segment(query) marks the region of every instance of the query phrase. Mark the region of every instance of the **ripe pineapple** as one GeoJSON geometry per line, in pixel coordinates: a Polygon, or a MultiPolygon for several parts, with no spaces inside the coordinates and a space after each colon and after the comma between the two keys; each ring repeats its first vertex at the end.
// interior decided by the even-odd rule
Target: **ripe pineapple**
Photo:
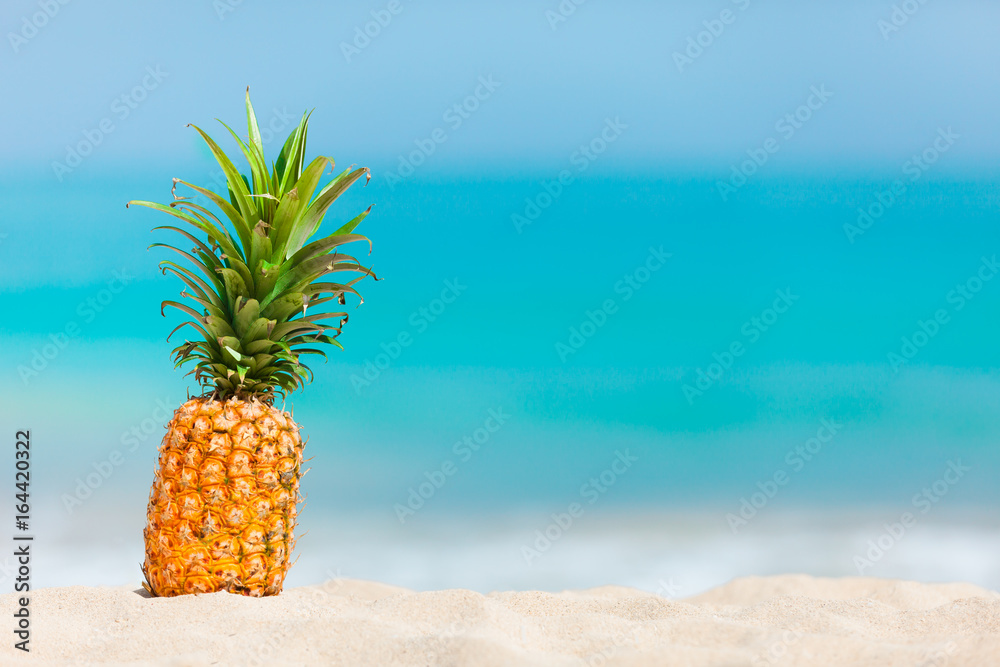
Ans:
{"type": "Polygon", "coordinates": [[[207,394],[189,400],[175,411],[159,450],[159,464],[150,494],[145,531],[145,588],[157,596],[224,591],[252,596],[278,595],[290,565],[304,447],[292,415],[273,406],[274,400],[304,385],[312,376],[300,355],[324,353],[317,345],[341,345],[335,340],[347,320],[347,312],[328,312],[328,303],[345,304],[347,293],[360,297],[352,285],[373,273],[354,258],[336,251],[342,244],[370,240],[352,232],[371,210],[366,210],[331,235],[310,242],[332,202],[369,170],[348,168],[313,196],[330,158],[318,157],[305,167],[304,158],[309,113],[304,115],[269,171],[248,90],[247,97],[248,143],[227,126],[251,166],[248,180],[207,134],[195,126],[227,176],[229,198],[174,178],[174,193],[179,182],[211,200],[230,222],[231,229],[206,208],[178,195],[170,205],[141,201],[128,202],[168,213],[195,228],[160,227],[180,234],[195,247],[188,251],[157,243],[185,257],[188,267],[165,259],[160,268],[179,277],[190,291],[180,292],[196,306],[164,300],[162,308],[173,307],[190,317],[170,334],[188,325],[201,335],[174,348],[175,368],[187,363],[207,394]],[[316,281],[334,273],[348,274],[342,283],[316,281]]]}

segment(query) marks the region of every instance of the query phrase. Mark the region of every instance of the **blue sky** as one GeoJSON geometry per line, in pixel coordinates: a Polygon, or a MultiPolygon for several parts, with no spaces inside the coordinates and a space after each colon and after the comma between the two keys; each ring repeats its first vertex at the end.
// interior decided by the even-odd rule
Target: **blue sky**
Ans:
{"type": "Polygon", "coordinates": [[[211,0],[187,0],[162,6],[108,1],[65,4],[29,41],[10,44],[39,6],[31,0],[10,0],[0,12],[8,45],[0,54],[5,86],[25,94],[0,110],[7,170],[40,174],[69,144],[110,115],[117,127],[80,176],[125,163],[146,173],[164,159],[169,166],[197,160],[200,153],[187,121],[207,125],[213,117],[238,118],[242,91],[249,84],[264,118],[269,110],[318,108],[314,140],[344,160],[384,165],[440,124],[445,110],[474,91],[478,77],[491,74],[502,85],[429,165],[446,170],[491,164],[519,174],[561,161],[576,145],[588,139],[606,116],[621,116],[634,128],[616,149],[614,162],[688,171],[692,165],[721,166],[766,137],[777,120],[802,103],[813,85],[826,85],[834,94],[830,105],[785,150],[785,167],[848,165],[864,170],[895,165],[929,139],[938,126],[951,125],[972,139],[961,146],[959,164],[980,167],[998,150],[995,121],[998,44],[992,38],[1000,7],[973,1],[925,4],[897,31],[884,38],[878,22],[891,18],[893,2],[798,3],[786,2],[588,2],[553,29],[546,14],[559,6],[556,2],[465,3],[400,1],[401,10],[349,63],[341,48],[388,3],[366,2],[345,6],[309,1],[281,7],[247,0],[222,13],[211,0]],[[736,18],[680,73],[673,57],[725,10],[736,18]],[[110,112],[115,101],[141,83],[149,66],[166,75],[126,119],[110,112]]]}

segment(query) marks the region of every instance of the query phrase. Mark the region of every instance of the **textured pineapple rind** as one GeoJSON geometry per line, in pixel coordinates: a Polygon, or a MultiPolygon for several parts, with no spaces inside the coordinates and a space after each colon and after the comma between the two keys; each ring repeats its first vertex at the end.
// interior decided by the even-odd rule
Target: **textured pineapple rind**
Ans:
{"type": "Polygon", "coordinates": [[[163,596],[224,591],[256,597],[280,594],[293,548],[303,450],[298,427],[289,414],[258,400],[233,397],[223,401],[201,397],[190,399],[176,410],[159,449],[159,460],[147,509],[144,574],[152,595],[163,596]]]}

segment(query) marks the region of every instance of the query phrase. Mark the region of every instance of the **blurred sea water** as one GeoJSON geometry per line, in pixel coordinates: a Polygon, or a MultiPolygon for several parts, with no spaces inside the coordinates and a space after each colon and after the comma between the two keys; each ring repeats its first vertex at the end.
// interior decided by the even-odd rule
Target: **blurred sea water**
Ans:
{"type": "MultiPolygon", "coordinates": [[[[289,575],[287,586],[312,585],[336,578],[370,579],[418,590],[466,588],[485,593],[496,590],[568,590],[611,585],[628,586],[673,598],[692,596],[737,577],[801,573],[817,576],[864,576],[934,582],[968,581],[1000,592],[1000,567],[992,556],[1000,547],[996,516],[984,511],[942,511],[916,516],[916,522],[900,532],[900,514],[896,509],[808,510],[777,511],[762,515],[735,535],[717,513],[702,511],[588,511],[560,532],[553,529],[554,517],[537,512],[425,517],[420,526],[402,528],[381,514],[347,514],[309,506],[300,527],[307,529],[296,547],[298,558],[289,575]]],[[[45,525],[47,536],[38,543],[35,580],[38,587],[81,585],[136,585],[140,582],[142,512],[110,512],[95,523],[74,521],[72,526],[45,525]]],[[[0,579],[9,576],[10,563],[0,562],[0,579]]]]}
{"type": "MultiPolygon", "coordinates": [[[[511,218],[538,189],[538,179],[501,179],[484,174],[477,178],[422,176],[387,193],[377,181],[337,205],[344,217],[378,200],[365,230],[376,242],[371,260],[385,280],[369,285],[342,338],[347,350],[316,366],[317,382],[289,400],[309,439],[312,471],[304,478],[303,555],[290,583],[317,582],[330,570],[414,587],[557,588],[618,583],[653,590],[672,577],[693,593],[740,574],[793,571],[856,575],[853,558],[904,512],[919,512],[911,500],[956,462],[970,469],[866,575],[969,580],[997,588],[997,570],[981,554],[997,553],[992,511],[1000,500],[996,435],[1000,426],[1000,350],[993,335],[1000,315],[1000,283],[983,279],[998,247],[994,191],[978,178],[925,180],[852,244],[843,230],[886,186],[882,179],[843,181],[795,176],[752,180],[729,202],[721,202],[710,178],[591,177],[519,233],[511,218]],[[637,460],[609,484],[573,529],[530,565],[520,551],[574,502],[587,503],[596,491],[580,491],[624,454],[637,460]],[[753,522],[734,535],[726,517],[779,478],[784,482],[753,522]],[[655,272],[642,273],[652,249],[670,255],[655,272]],[[573,227],[579,219],[609,221],[607,230],[573,227]],[[401,524],[399,506],[415,512],[401,524]],[[505,415],[494,431],[490,414],[505,415]]],[[[38,446],[34,483],[51,551],[40,556],[39,585],[132,582],[141,553],[142,516],[165,414],[192,389],[171,365],[164,336],[177,322],[159,317],[159,300],[175,297],[181,285],[156,273],[149,228],[165,221],[121,206],[129,197],[167,198],[163,179],[137,178],[95,187],[67,185],[60,198],[46,201],[30,183],[10,196],[11,216],[32,214],[41,222],[6,240],[4,304],[17,316],[2,322],[4,428],[31,428],[38,446]],[[85,482],[117,450],[123,458],[93,489],[85,482]]]]}

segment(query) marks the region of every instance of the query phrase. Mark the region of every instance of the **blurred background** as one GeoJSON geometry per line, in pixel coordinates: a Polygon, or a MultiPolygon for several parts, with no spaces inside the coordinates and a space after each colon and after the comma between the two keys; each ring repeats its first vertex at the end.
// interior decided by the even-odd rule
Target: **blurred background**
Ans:
{"type": "MultiPolygon", "coordinates": [[[[375,241],[370,260],[385,281],[367,284],[330,363],[315,366],[316,382],[288,400],[309,439],[299,555],[288,584],[305,585],[337,576],[374,579],[412,588],[556,589],[621,584],[682,598],[741,575],[789,572],[969,581],[1000,589],[996,432],[1000,428],[998,210],[1000,7],[980,0],[833,3],[552,0],[476,3],[382,0],[347,3],[181,0],[170,4],[9,0],[0,9],[3,104],[0,109],[2,436],[12,443],[16,428],[33,431],[34,585],[138,584],[147,496],[163,426],[194,386],[172,367],[166,335],[177,323],[158,309],[183,286],[157,270],[160,214],[123,207],[129,198],[169,202],[173,176],[220,190],[220,171],[188,122],[236,148],[215,117],[244,132],[244,89],[250,89],[271,158],[306,109],[313,109],[308,153],[372,168],[373,180],[342,197],[324,223],[332,230],[374,202],[361,231],[375,241]]],[[[0,579],[9,580],[12,562],[0,560],[0,579]]],[[[12,492],[0,506],[10,521],[12,492]]]]}

